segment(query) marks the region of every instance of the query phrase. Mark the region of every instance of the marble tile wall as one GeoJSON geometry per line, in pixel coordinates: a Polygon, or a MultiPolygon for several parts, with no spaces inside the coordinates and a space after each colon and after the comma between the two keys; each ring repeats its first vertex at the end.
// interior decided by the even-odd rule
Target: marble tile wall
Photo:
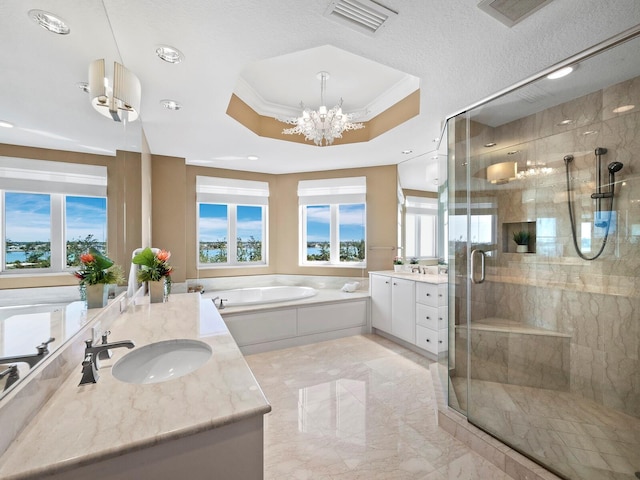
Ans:
{"type": "MultiPolygon", "coordinates": [[[[482,186],[473,195],[493,199],[495,207],[492,212],[498,219],[498,231],[494,255],[488,258],[487,282],[473,287],[471,301],[472,321],[490,317],[499,317],[570,335],[570,367],[569,388],[572,393],[640,418],[640,247],[640,87],[640,78],[635,78],[495,128],[481,129],[470,151],[477,153],[472,159],[482,167],[500,161],[516,160],[520,171],[526,168],[527,162],[556,169],[552,174],[513,181],[505,185],[482,186]],[[607,184],[606,165],[613,161],[624,162],[624,168],[616,175],[615,221],[602,256],[594,261],[584,261],[575,253],[568,213],[564,156],[570,154],[575,157],[570,166],[575,213],[578,222],[594,222],[594,201],[589,197],[595,190],[595,151],[596,147],[608,148],[603,158],[603,180],[607,184]],[[508,237],[502,235],[502,224],[536,221],[536,254],[508,253],[508,237]],[[481,144],[489,138],[498,144],[490,153],[483,153],[481,144]],[[637,105],[625,113],[614,113],[612,109],[621,105],[637,105]],[[506,157],[508,151],[519,152],[506,157]]],[[[503,367],[496,367],[496,356],[507,354],[498,349],[482,357],[493,365],[495,376],[508,376],[503,367]]],[[[466,322],[465,300],[466,293],[463,285],[458,294],[459,322],[466,322]]],[[[455,358],[456,374],[466,371],[464,349],[462,345],[455,358]]],[[[591,256],[600,248],[604,228],[593,232],[591,256]]],[[[609,210],[609,200],[602,200],[603,210],[609,210]]],[[[492,340],[497,346],[502,339],[496,335],[492,340]]],[[[481,185],[481,172],[474,181],[481,185]]],[[[522,344],[521,349],[535,348],[522,344]]]]}

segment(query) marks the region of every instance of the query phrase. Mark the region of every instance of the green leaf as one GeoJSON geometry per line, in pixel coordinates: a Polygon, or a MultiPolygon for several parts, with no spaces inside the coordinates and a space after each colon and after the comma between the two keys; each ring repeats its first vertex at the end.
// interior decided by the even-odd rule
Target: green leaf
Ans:
{"type": "Polygon", "coordinates": [[[154,265],[155,257],[151,249],[148,247],[141,252],[135,255],[132,260],[132,263],[149,267],[153,267],[154,265]]]}
{"type": "Polygon", "coordinates": [[[93,255],[95,259],[96,265],[99,270],[105,270],[111,267],[114,263],[112,260],[105,256],[92,246],[89,250],[89,253],[93,255]]]}

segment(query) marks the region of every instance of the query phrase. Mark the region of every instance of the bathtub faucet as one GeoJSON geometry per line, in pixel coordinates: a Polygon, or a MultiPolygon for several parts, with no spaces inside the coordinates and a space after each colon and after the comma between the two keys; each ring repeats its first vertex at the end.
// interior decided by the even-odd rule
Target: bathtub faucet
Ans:
{"type": "Polygon", "coordinates": [[[17,356],[0,358],[0,364],[17,363],[23,362],[28,364],[31,369],[49,353],[48,344],[56,340],[52,337],[46,341],[42,343],[36,347],[37,353],[28,355],[17,356]]]}
{"type": "Polygon", "coordinates": [[[218,296],[212,299],[212,300],[215,306],[219,309],[224,309],[225,307],[225,305],[223,303],[223,301],[227,301],[227,299],[223,299],[218,296]],[[218,300],[219,300],[219,305],[216,305],[215,301],[218,300]]]}

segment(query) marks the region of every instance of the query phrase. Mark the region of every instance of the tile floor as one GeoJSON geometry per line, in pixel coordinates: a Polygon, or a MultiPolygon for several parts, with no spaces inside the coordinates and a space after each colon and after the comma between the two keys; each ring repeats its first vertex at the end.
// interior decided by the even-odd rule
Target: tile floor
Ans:
{"type": "MultiPolygon", "coordinates": [[[[636,472],[640,471],[640,419],[631,416],[569,392],[536,388],[477,380],[471,380],[474,407],[471,414],[490,431],[499,435],[515,447],[530,452],[541,461],[554,466],[556,470],[569,478],[584,480],[637,480],[636,472]]],[[[465,379],[452,378],[452,383],[462,408],[466,407],[467,389],[465,379]]]]}
{"type": "Polygon", "coordinates": [[[427,359],[377,335],[362,335],[247,356],[247,361],[273,407],[265,422],[265,480],[389,479],[444,480],[512,480],[509,476],[437,426],[436,417],[437,408],[427,359]]]}

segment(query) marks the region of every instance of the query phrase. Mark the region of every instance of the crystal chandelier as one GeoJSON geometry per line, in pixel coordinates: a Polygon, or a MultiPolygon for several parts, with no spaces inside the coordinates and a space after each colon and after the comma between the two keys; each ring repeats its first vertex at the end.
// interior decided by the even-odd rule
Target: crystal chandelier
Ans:
{"type": "Polygon", "coordinates": [[[327,72],[319,72],[317,76],[320,80],[321,84],[321,105],[317,111],[306,108],[301,101],[302,115],[296,118],[286,119],[278,119],[287,124],[295,125],[295,127],[284,129],[282,133],[290,135],[295,134],[300,134],[305,136],[305,140],[313,140],[315,144],[319,146],[332,144],[336,138],[341,138],[344,131],[361,129],[365,127],[363,123],[352,123],[352,120],[358,116],[357,114],[346,114],[342,112],[342,98],[337,105],[328,110],[325,103],[326,80],[330,77],[327,72]]]}
{"type": "Polygon", "coordinates": [[[539,166],[535,165],[537,166],[529,167],[523,171],[517,172],[516,179],[525,179],[545,175],[549,175],[555,173],[556,169],[544,166],[539,166]]]}

